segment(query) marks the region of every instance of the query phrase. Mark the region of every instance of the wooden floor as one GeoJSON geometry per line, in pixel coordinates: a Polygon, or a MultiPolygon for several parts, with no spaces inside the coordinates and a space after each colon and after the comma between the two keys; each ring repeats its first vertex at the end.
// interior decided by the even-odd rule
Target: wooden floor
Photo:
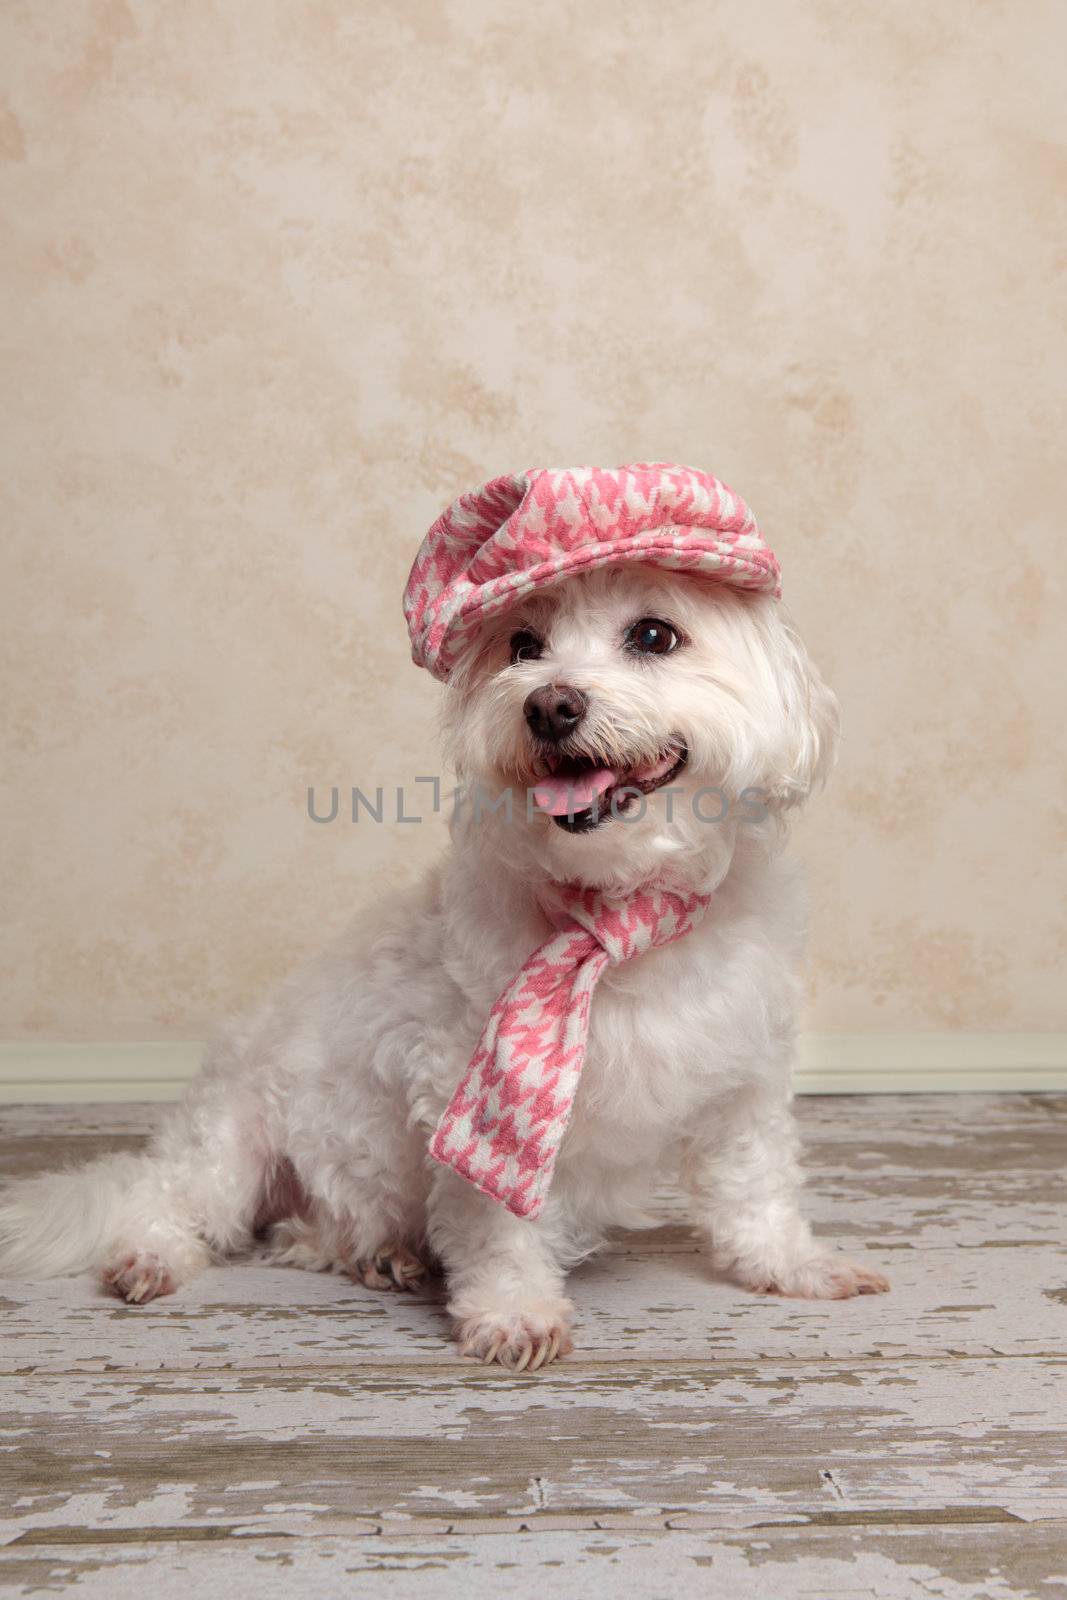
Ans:
{"type": "MultiPolygon", "coordinates": [[[[892,1294],[828,1305],[755,1298],[709,1277],[672,1200],[663,1227],[619,1240],[572,1279],[579,1316],[575,1356],[535,1377],[463,1364],[451,1350],[440,1305],[377,1294],[341,1280],[245,1263],[211,1271],[179,1295],[136,1310],[102,1297],[88,1281],[0,1282],[3,1404],[0,1586],[16,1594],[119,1600],[140,1596],[289,1596],[638,1597],[914,1597],[966,1600],[1067,1596],[1067,1275],[1063,1253],[1067,1095],[814,1098],[801,1102],[813,1214],[822,1232],[889,1271],[892,1294]]],[[[158,1107],[14,1107],[0,1113],[0,1171],[13,1174],[140,1143],[158,1107]]]]}

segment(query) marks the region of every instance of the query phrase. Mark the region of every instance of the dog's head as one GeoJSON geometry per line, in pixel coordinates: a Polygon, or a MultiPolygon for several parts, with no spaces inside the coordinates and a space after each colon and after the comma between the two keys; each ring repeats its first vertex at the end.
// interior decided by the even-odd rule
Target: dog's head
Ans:
{"type": "Polygon", "coordinates": [[[649,567],[620,563],[577,575],[537,594],[487,627],[457,666],[450,683],[448,723],[452,759],[460,776],[495,797],[510,789],[511,848],[521,860],[535,856],[553,876],[600,884],[630,883],[669,867],[689,876],[702,856],[722,857],[740,824],[778,815],[807,796],[832,761],[837,729],[836,705],[773,598],[649,567]]]}

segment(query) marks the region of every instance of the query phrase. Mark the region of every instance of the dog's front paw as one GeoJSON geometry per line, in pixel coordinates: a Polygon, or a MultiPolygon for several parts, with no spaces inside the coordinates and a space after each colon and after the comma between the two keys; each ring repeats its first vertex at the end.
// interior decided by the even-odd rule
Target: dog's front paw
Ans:
{"type": "Polygon", "coordinates": [[[748,1281],[747,1286],[758,1293],[813,1299],[845,1299],[860,1295],[886,1293],[890,1286],[887,1278],[876,1270],[832,1253],[811,1257],[784,1270],[776,1270],[748,1281]]]}
{"type": "Polygon", "coordinates": [[[383,1246],[373,1257],[354,1262],[349,1269],[349,1274],[355,1282],[372,1289],[402,1292],[417,1292],[424,1287],[430,1275],[430,1267],[419,1255],[401,1243],[383,1246]]]}
{"type": "Polygon", "coordinates": [[[123,1254],[105,1267],[101,1275],[103,1286],[111,1293],[133,1305],[143,1304],[157,1297],[173,1293],[176,1287],[174,1277],[169,1267],[155,1252],[145,1250],[123,1254]]]}
{"type": "Polygon", "coordinates": [[[569,1306],[566,1302],[553,1302],[544,1306],[511,1311],[488,1311],[459,1319],[456,1325],[456,1337],[461,1354],[486,1364],[496,1363],[516,1372],[534,1372],[573,1350],[568,1318],[569,1306]]]}

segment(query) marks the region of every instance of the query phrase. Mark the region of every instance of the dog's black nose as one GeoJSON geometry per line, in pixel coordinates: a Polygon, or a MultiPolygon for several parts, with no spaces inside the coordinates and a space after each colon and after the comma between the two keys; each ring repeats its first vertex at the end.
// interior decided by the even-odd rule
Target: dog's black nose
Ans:
{"type": "Polygon", "coordinates": [[[575,729],[584,717],[587,707],[586,699],[580,691],[566,684],[551,684],[530,693],[524,704],[524,715],[532,733],[539,739],[557,742],[563,739],[575,729]]]}

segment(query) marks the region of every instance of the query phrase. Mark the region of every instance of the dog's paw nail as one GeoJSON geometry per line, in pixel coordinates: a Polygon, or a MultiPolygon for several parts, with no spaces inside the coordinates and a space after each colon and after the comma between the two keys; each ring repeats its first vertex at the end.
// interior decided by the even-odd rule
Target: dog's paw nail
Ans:
{"type": "Polygon", "coordinates": [[[460,1353],[485,1365],[495,1364],[518,1374],[536,1373],[573,1348],[567,1324],[561,1319],[533,1313],[505,1314],[463,1319],[457,1330],[460,1353]]]}
{"type": "Polygon", "coordinates": [[[354,1282],[371,1289],[400,1292],[417,1292],[429,1275],[429,1269],[425,1261],[405,1245],[386,1246],[372,1257],[358,1260],[349,1268],[349,1274],[354,1282]]]}
{"type": "Polygon", "coordinates": [[[827,1255],[804,1262],[767,1283],[751,1284],[756,1293],[781,1295],[785,1297],[815,1299],[845,1299],[857,1296],[888,1292],[890,1285],[884,1275],[875,1270],[833,1255],[827,1255]]]}
{"type": "Polygon", "coordinates": [[[102,1275],[103,1287],[130,1305],[142,1305],[157,1297],[173,1293],[176,1286],[170,1269],[153,1251],[125,1256],[105,1269],[102,1275]]]}
{"type": "Polygon", "coordinates": [[[889,1280],[882,1274],[874,1270],[860,1267],[855,1269],[857,1276],[858,1292],[862,1294],[872,1294],[888,1292],[890,1288],[889,1280]]]}

